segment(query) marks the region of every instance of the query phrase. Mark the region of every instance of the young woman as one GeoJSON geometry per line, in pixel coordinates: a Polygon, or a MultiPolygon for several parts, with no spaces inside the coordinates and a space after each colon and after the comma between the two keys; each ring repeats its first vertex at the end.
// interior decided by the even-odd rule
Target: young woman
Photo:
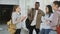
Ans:
{"type": "Polygon", "coordinates": [[[42,17],[42,21],[41,26],[40,34],[50,34],[48,33],[52,30],[50,26],[51,25],[49,25],[52,19],[53,14],[52,7],[49,5],[47,5],[46,8],[46,12],[45,16],[42,17]]]}
{"type": "Polygon", "coordinates": [[[20,13],[21,9],[18,4],[17,6],[16,4],[16,6],[14,6],[12,16],[12,20],[13,24],[17,25],[16,26],[16,30],[15,34],[20,34],[21,30],[21,25],[22,21],[26,18],[25,16],[21,16],[21,11],[20,13]]]}
{"type": "Polygon", "coordinates": [[[55,21],[57,21],[57,29],[56,30],[58,34],[60,34],[60,1],[58,1],[59,3],[59,7],[55,14],[53,14],[57,16],[53,16],[58,18],[59,19],[55,21]]]}

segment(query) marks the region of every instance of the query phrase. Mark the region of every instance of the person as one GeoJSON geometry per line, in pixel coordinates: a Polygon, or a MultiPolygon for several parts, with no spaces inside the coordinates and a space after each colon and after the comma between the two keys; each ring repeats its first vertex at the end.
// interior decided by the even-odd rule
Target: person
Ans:
{"type": "Polygon", "coordinates": [[[56,31],[56,27],[58,22],[58,18],[57,15],[58,17],[57,11],[59,7],[59,2],[58,1],[54,1],[52,7],[54,11],[51,24],[50,24],[52,28],[52,29],[56,31]]]}
{"type": "Polygon", "coordinates": [[[55,20],[57,17],[56,24],[56,29],[58,34],[60,34],[60,1],[57,2],[59,2],[58,6],[59,6],[57,10],[57,11],[53,14],[57,16],[53,16],[56,17],[55,20]]]}
{"type": "Polygon", "coordinates": [[[52,5],[52,10],[53,8],[54,12],[57,10],[58,10],[59,5],[58,7],[59,2],[58,1],[54,1],[52,5]]]}
{"type": "Polygon", "coordinates": [[[48,33],[52,30],[50,25],[49,25],[52,19],[53,13],[51,5],[47,5],[46,8],[46,12],[45,16],[42,17],[41,29],[39,34],[50,34],[48,33]]]}
{"type": "MultiPolygon", "coordinates": [[[[58,18],[58,14],[57,14],[59,6],[59,1],[54,1],[52,7],[54,11],[51,23],[50,24],[50,25],[53,30],[53,32],[57,34],[57,30],[58,18]]],[[[52,32],[52,34],[53,34],[53,33],[52,32]]]]}
{"type": "Polygon", "coordinates": [[[60,0],[59,3],[59,7],[57,13],[58,11],[58,18],[59,16],[58,21],[57,33],[60,34],[60,0]]]}
{"type": "Polygon", "coordinates": [[[21,16],[21,7],[20,9],[19,5],[15,5],[17,6],[14,6],[12,14],[12,23],[16,25],[16,30],[15,34],[20,34],[21,30],[21,25],[22,21],[27,17],[25,16],[21,16]]]}
{"type": "Polygon", "coordinates": [[[35,8],[30,9],[28,13],[28,18],[30,22],[29,21],[30,25],[29,27],[28,31],[29,29],[29,34],[33,34],[33,30],[35,29],[36,30],[36,34],[39,34],[40,25],[41,21],[41,17],[45,15],[43,11],[40,9],[39,10],[40,5],[39,2],[35,2],[35,8]]]}

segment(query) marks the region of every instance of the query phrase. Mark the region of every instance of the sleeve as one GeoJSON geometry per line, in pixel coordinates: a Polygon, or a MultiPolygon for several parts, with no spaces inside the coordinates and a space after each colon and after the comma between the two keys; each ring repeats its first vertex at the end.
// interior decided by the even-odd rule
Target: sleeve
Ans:
{"type": "Polygon", "coordinates": [[[43,15],[41,19],[43,23],[44,21],[45,23],[45,17],[43,15]]]}
{"type": "Polygon", "coordinates": [[[42,16],[45,16],[45,14],[41,9],[41,12],[42,16]]]}
{"type": "Polygon", "coordinates": [[[52,21],[50,25],[52,26],[56,26],[58,22],[58,16],[57,12],[54,12],[52,19],[52,21]]]}
{"type": "Polygon", "coordinates": [[[15,13],[12,13],[12,20],[13,24],[16,24],[17,22],[17,18],[15,13]]]}
{"type": "Polygon", "coordinates": [[[52,21],[53,14],[51,14],[51,15],[48,19],[47,17],[48,23],[49,26],[52,21]]]}
{"type": "Polygon", "coordinates": [[[33,20],[32,13],[32,9],[28,10],[28,17],[31,22],[33,20]]]}
{"type": "Polygon", "coordinates": [[[47,20],[52,21],[53,14],[50,14],[52,15],[48,18],[47,19],[47,20]]]}

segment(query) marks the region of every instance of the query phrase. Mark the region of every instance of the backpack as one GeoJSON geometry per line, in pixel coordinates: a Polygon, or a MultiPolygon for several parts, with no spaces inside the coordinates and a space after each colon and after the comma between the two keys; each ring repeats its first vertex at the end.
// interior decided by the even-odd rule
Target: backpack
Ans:
{"type": "Polygon", "coordinates": [[[9,30],[10,34],[14,34],[16,30],[16,25],[12,23],[12,20],[10,20],[7,22],[8,28],[8,32],[9,30]]]}

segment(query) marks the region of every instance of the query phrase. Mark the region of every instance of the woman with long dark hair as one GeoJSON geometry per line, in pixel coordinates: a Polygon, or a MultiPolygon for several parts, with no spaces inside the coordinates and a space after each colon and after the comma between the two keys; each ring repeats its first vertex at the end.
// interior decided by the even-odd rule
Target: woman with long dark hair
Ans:
{"type": "Polygon", "coordinates": [[[51,5],[47,5],[46,8],[46,12],[45,16],[42,17],[42,21],[41,26],[40,34],[50,34],[48,33],[52,30],[50,26],[51,25],[49,25],[52,19],[53,13],[51,5]]]}

